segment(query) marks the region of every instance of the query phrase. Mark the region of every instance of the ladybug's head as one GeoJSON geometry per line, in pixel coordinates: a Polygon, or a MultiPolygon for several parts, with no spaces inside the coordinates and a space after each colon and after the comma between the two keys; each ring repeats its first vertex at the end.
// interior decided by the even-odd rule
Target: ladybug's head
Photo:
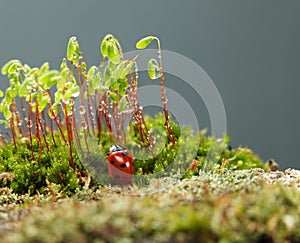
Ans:
{"type": "Polygon", "coordinates": [[[119,145],[116,144],[110,147],[110,153],[115,152],[117,152],[122,151],[120,152],[125,151],[127,150],[123,147],[119,145]]]}

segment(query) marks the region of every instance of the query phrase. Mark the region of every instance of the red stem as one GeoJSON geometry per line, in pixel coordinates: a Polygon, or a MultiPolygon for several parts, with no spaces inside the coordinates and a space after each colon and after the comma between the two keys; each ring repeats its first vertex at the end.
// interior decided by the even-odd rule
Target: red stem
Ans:
{"type": "Polygon", "coordinates": [[[39,128],[40,112],[39,114],[38,103],[36,99],[36,137],[38,141],[39,145],[39,152],[38,161],[40,161],[40,159],[42,152],[43,149],[42,144],[41,138],[40,137],[39,128]]]}
{"type": "Polygon", "coordinates": [[[31,103],[30,105],[31,101],[31,94],[30,96],[30,100],[28,104],[28,113],[27,126],[29,134],[30,141],[30,145],[32,154],[32,160],[34,160],[34,154],[32,140],[31,125],[31,103]]]}
{"type": "Polygon", "coordinates": [[[71,128],[67,111],[67,107],[66,104],[64,104],[65,116],[66,127],[68,136],[69,147],[70,159],[70,164],[71,168],[75,169],[74,161],[73,157],[72,146],[72,132],[71,128]]]}

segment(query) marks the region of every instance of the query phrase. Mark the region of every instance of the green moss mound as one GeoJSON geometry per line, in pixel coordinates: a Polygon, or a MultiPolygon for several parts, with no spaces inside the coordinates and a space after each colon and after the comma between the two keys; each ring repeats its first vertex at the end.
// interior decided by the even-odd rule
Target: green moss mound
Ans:
{"type": "MultiPolygon", "coordinates": [[[[32,158],[32,153],[29,143],[23,143],[19,142],[16,150],[12,144],[6,144],[0,147],[0,173],[7,173],[11,174],[11,179],[4,178],[0,180],[0,186],[7,187],[20,194],[28,194],[43,193],[47,187],[49,183],[57,185],[60,191],[64,192],[70,195],[77,189],[81,189],[88,174],[82,166],[79,157],[75,154],[74,159],[76,168],[72,169],[69,164],[70,159],[69,150],[65,149],[65,146],[53,145],[50,135],[47,142],[50,146],[50,153],[46,149],[39,159],[38,141],[33,140],[34,161],[32,158]]],[[[212,164],[211,169],[222,172],[226,169],[235,170],[263,167],[263,163],[250,149],[244,148],[232,149],[224,148],[224,143],[217,142],[217,138],[207,137],[203,131],[197,135],[193,135],[193,131],[188,127],[181,129],[174,123],[172,123],[175,137],[178,142],[178,146],[174,148],[171,141],[167,141],[163,148],[156,157],[145,160],[135,160],[135,171],[136,175],[151,174],[162,171],[170,165],[175,156],[178,164],[191,164],[195,159],[199,162],[192,168],[185,168],[185,172],[183,178],[188,178],[194,175],[198,175],[204,165],[204,161],[208,156],[208,152],[212,151],[210,155],[211,162],[208,157],[208,163],[212,164]],[[179,147],[184,153],[178,154],[179,147]],[[196,149],[194,141],[198,141],[196,149]]],[[[160,127],[165,130],[163,114],[159,114],[155,118],[145,117],[149,127],[160,127]]],[[[101,136],[101,142],[98,146],[106,153],[111,145],[107,133],[103,132],[101,136]]],[[[137,140],[132,140],[128,147],[133,149],[140,142],[137,140]]],[[[228,142],[229,138],[225,137],[222,141],[228,142]]],[[[170,173],[177,173],[177,168],[170,173]]]]}

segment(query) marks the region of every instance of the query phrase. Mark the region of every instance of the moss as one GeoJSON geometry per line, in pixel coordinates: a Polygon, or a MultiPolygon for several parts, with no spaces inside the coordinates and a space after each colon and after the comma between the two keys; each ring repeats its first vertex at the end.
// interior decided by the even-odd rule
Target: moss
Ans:
{"type": "MultiPolygon", "coordinates": [[[[144,188],[130,187],[100,187],[93,189],[78,190],[71,198],[60,199],[54,196],[49,204],[47,197],[40,200],[34,199],[38,207],[27,207],[26,211],[13,226],[3,234],[0,227],[1,236],[5,242],[89,242],[93,241],[116,242],[122,241],[129,242],[143,242],[147,241],[164,242],[196,242],[200,241],[211,242],[259,242],[266,240],[273,242],[298,242],[300,238],[300,208],[298,203],[300,199],[300,192],[295,183],[287,184],[273,179],[272,184],[266,178],[273,178],[274,173],[266,173],[262,170],[255,169],[240,171],[226,171],[223,175],[213,172],[181,180],[174,178],[159,179],[150,183],[148,190],[157,193],[143,194],[144,188]],[[157,191],[157,183],[160,183],[162,190],[157,191]]],[[[297,179],[287,171],[284,176],[297,179]]],[[[18,211],[11,211],[7,215],[13,215],[18,211]]]]}
{"type": "MultiPolygon", "coordinates": [[[[12,144],[6,144],[0,147],[0,173],[11,173],[14,178],[10,181],[3,179],[0,185],[10,187],[14,192],[22,194],[30,192],[30,194],[41,193],[47,188],[47,182],[59,185],[60,190],[72,195],[77,188],[81,188],[84,183],[84,178],[87,174],[81,164],[81,160],[90,161],[88,170],[94,175],[97,175],[97,171],[92,171],[99,167],[105,167],[106,165],[99,166],[100,161],[105,162],[106,158],[102,155],[97,153],[84,157],[84,152],[79,158],[74,147],[74,162],[77,168],[73,169],[70,166],[70,157],[69,150],[65,149],[65,146],[55,146],[52,141],[49,134],[48,141],[50,151],[45,150],[39,158],[38,142],[33,139],[34,155],[34,159],[32,159],[32,152],[29,143],[19,143],[16,150],[12,144]]],[[[203,131],[198,135],[194,135],[192,129],[188,127],[180,129],[178,125],[171,121],[177,146],[175,148],[171,141],[167,140],[163,146],[157,146],[158,150],[154,158],[149,156],[144,159],[135,159],[134,163],[136,175],[152,174],[164,171],[169,175],[185,172],[183,178],[188,178],[194,175],[198,175],[204,165],[204,159],[210,166],[210,170],[222,172],[226,169],[235,170],[263,167],[263,162],[248,148],[228,149],[224,148],[224,142],[228,143],[229,138],[225,137],[222,144],[215,138],[211,137],[207,137],[203,131]],[[195,158],[198,162],[195,168],[192,169],[188,168],[195,158]]],[[[164,118],[162,114],[158,114],[155,118],[145,117],[146,122],[150,129],[155,128],[160,128],[163,136],[166,132],[164,125],[164,118]]],[[[101,135],[100,145],[100,149],[105,155],[109,150],[111,143],[108,130],[104,130],[101,135]]],[[[140,141],[138,136],[135,136],[135,140],[131,140],[128,144],[128,149],[134,153],[140,141]]],[[[109,183],[109,178],[102,178],[98,181],[109,183]]],[[[99,148],[92,149],[90,142],[90,149],[98,152],[99,148]]],[[[130,129],[134,130],[135,126],[132,124],[130,129]]],[[[99,178],[94,178],[93,185],[99,178]]],[[[149,152],[146,147],[144,153],[149,152]]],[[[108,176],[108,172],[104,175],[108,176]]]]}

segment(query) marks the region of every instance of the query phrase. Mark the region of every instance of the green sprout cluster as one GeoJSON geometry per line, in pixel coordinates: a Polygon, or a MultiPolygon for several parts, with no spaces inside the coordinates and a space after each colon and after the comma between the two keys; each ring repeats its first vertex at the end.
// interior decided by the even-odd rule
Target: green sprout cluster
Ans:
{"type": "Polygon", "coordinates": [[[0,134],[0,173],[12,173],[13,180],[0,179],[0,186],[9,186],[17,193],[37,193],[48,187],[49,183],[60,185],[60,190],[71,192],[83,185],[89,174],[81,164],[82,154],[87,155],[83,158],[89,160],[93,156],[90,136],[96,138],[98,148],[105,154],[109,151],[109,147],[114,144],[120,144],[134,151],[138,147],[153,155],[146,159],[136,159],[135,164],[135,175],[151,174],[162,171],[170,165],[176,156],[179,163],[194,163],[186,172],[185,177],[199,174],[209,150],[215,150],[213,161],[218,161],[214,169],[222,171],[227,168],[240,169],[262,167],[262,161],[249,150],[224,150],[220,157],[218,151],[224,148],[213,138],[207,138],[202,131],[199,135],[193,135],[193,131],[187,127],[182,129],[170,118],[167,108],[167,99],[165,93],[165,79],[162,63],[160,40],[154,36],[148,36],[137,42],[136,47],[143,50],[153,41],[157,42],[158,52],[158,59],[150,59],[148,63],[148,74],[151,79],[160,79],[163,112],[154,118],[144,116],[138,101],[137,94],[139,77],[136,57],[129,60],[124,58],[123,52],[119,42],[113,35],[109,34],[103,38],[100,47],[102,58],[99,65],[88,68],[76,37],[71,37],[68,42],[66,57],[62,61],[59,70],[50,69],[48,61],[39,67],[32,67],[17,60],[11,60],[2,67],[2,74],[7,76],[10,85],[5,92],[0,92],[3,98],[0,104],[0,111],[3,116],[0,122],[5,128],[0,134]],[[156,154],[152,128],[160,127],[168,139],[160,153],[156,154]],[[130,122],[129,131],[125,126],[126,122],[130,122]],[[197,148],[193,141],[199,141],[197,148]],[[185,152],[180,154],[179,149],[185,152]],[[193,151],[197,151],[195,157],[193,151]],[[76,112],[80,117],[75,116],[76,112]]]}

